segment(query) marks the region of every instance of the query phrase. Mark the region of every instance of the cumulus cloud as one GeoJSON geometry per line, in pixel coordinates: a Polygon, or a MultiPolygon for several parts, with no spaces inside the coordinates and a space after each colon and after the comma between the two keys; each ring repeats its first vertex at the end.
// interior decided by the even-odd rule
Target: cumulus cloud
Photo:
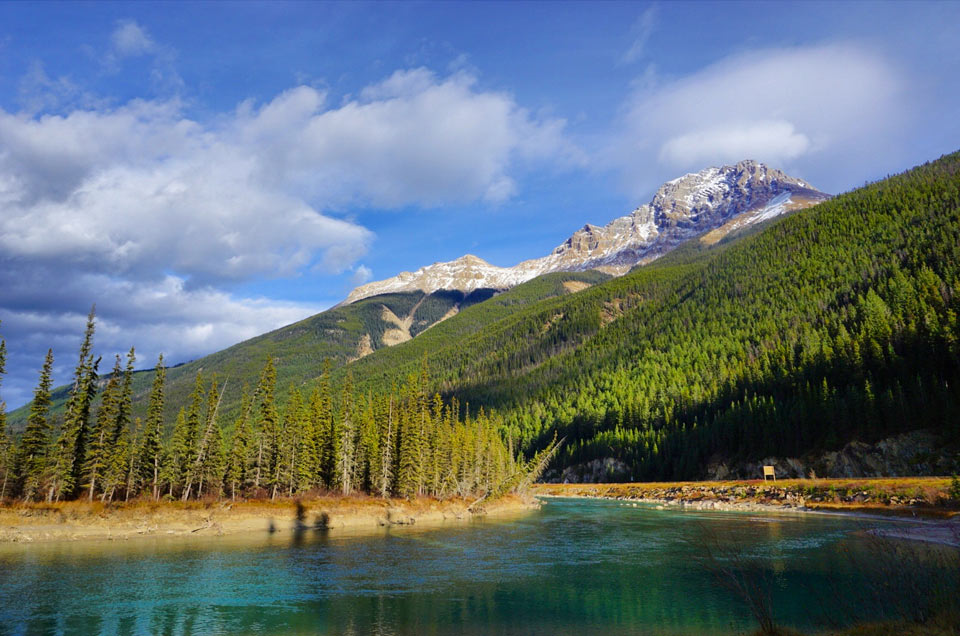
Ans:
{"type": "Polygon", "coordinates": [[[4,384],[2,397],[12,408],[30,400],[45,349],[53,347],[55,355],[55,375],[61,382],[68,379],[74,365],[91,299],[97,299],[98,323],[94,344],[106,361],[136,345],[139,367],[149,367],[161,352],[169,364],[185,361],[299,320],[322,310],[325,306],[257,298],[238,298],[213,288],[190,289],[183,279],[173,276],[150,282],[135,282],[98,275],[65,276],[61,273],[51,272],[58,279],[55,294],[51,293],[51,279],[44,272],[20,280],[5,270],[0,275],[0,284],[18,301],[2,308],[0,332],[7,342],[10,354],[8,365],[11,376],[4,384]],[[31,287],[39,283],[47,287],[31,287]]]}
{"type": "Polygon", "coordinates": [[[867,175],[877,156],[897,142],[897,130],[907,111],[907,79],[883,57],[870,49],[853,44],[833,44],[812,47],[758,50],[733,56],[685,77],[668,80],[646,77],[624,106],[621,132],[613,152],[635,192],[647,192],[664,180],[711,165],[751,158],[808,173],[803,175],[818,185],[831,186],[829,170],[843,164],[859,164],[867,175]]]}
{"type": "MultiPolygon", "coordinates": [[[[19,338],[30,341],[29,355],[41,360],[42,349],[62,337],[73,344],[87,306],[96,301],[108,341],[158,351],[169,338],[178,350],[166,350],[173,361],[199,355],[302,317],[319,308],[267,300],[235,299],[225,289],[234,284],[267,278],[351,272],[357,281],[372,275],[367,267],[354,265],[368,250],[374,234],[342,213],[358,205],[390,210],[480,201],[501,202],[517,192],[516,176],[532,163],[577,157],[564,136],[564,122],[532,115],[506,93],[478,89],[476,78],[460,71],[444,78],[424,69],[399,71],[334,107],[323,91],[307,86],[295,87],[262,104],[247,102],[207,123],[190,119],[179,99],[135,100],[118,107],[75,108],[60,114],[0,111],[0,316],[11,347],[11,369],[18,368],[19,338]]],[[[119,25],[113,44],[116,55],[149,55],[158,47],[142,29],[131,23],[119,25]]],[[[31,373],[7,384],[24,397],[35,379],[31,373]]]]}

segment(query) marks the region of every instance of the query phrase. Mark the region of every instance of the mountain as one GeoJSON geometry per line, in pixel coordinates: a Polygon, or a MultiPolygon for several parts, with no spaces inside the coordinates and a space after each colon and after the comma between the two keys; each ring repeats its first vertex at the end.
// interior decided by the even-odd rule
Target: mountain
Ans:
{"type": "Polygon", "coordinates": [[[503,290],[549,272],[597,270],[614,275],[622,275],[638,264],[648,263],[692,238],[705,235],[704,240],[715,242],[730,232],[785,213],[810,206],[830,198],[803,181],[751,160],[745,160],[734,165],[708,169],[675,179],[662,185],[650,202],[603,226],[587,224],[545,257],[525,261],[508,268],[497,267],[473,255],[467,255],[450,262],[435,263],[413,272],[403,272],[392,278],[365,284],[353,290],[343,304],[347,304],[378,294],[417,291],[457,290],[468,292],[481,288],[503,290]]]}
{"type": "MultiPolygon", "coordinates": [[[[685,479],[707,476],[709,466],[754,464],[762,458],[840,451],[853,441],[869,444],[921,428],[939,436],[938,454],[960,449],[960,321],[960,157],[958,153],[789,215],[778,216],[784,193],[726,217],[717,234],[744,222],[747,228],[686,241],[653,262],[617,278],[595,271],[549,273],[497,294],[485,287],[468,295],[458,292],[383,294],[333,309],[170,371],[167,422],[184,403],[196,372],[215,373],[228,384],[221,410],[228,440],[239,405],[240,386],[254,383],[268,355],[278,366],[277,396],[282,405],[291,387],[313,388],[324,358],[332,359],[335,396],[350,382],[358,393],[377,393],[426,370],[429,387],[472,411],[496,411],[514,448],[531,455],[558,435],[566,440],[553,468],[555,477],[566,479],[685,479]],[[745,221],[775,215],[763,224],[745,221]]],[[[135,413],[141,415],[152,372],[137,374],[135,413]]],[[[907,461],[918,470],[932,462],[907,461]]]]}
{"type": "MultiPolygon", "coordinates": [[[[180,407],[187,403],[197,373],[216,374],[225,391],[221,410],[228,427],[238,411],[243,385],[254,386],[264,363],[269,356],[276,362],[278,395],[285,396],[291,388],[305,386],[320,375],[326,359],[335,369],[386,348],[406,342],[467,311],[467,319],[459,321],[475,330],[527,304],[570,293],[610,278],[600,272],[573,272],[557,274],[526,283],[494,298],[495,290],[480,288],[467,293],[459,291],[439,291],[428,294],[418,291],[384,294],[347,305],[335,307],[295,323],[239,343],[223,350],[168,369],[166,384],[166,421],[171,425],[180,407]],[[470,309],[479,304],[485,305],[483,311],[472,315],[470,309]]],[[[142,370],[134,374],[134,408],[136,416],[144,416],[154,370],[142,370]]],[[[30,407],[29,403],[8,414],[11,431],[23,430],[30,407]]],[[[61,414],[71,388],[65,385],[53,390],[52,414],[61,414]]],[[[63,352],[65,360],[72,352],[63,352]]]]}
{"type": "MultiPolygon", "coordinates": [[[[495,410],[504,417],[508,434],[525,453],[537,451],[557,435],[567,439],[553,475],[564,479],[653,480],[705,478],[708,465],[754,463],[764,458],[840,451],[853,441],[869,444],[921,428],[940,436],[937,452],[960,469],[960,333],[960,152],[717,242],[691,240],[655,262],[570,295],[559,295],[517,307],[477,326],[467,320],[484,313],[489,302],[481,303],[400,346],[379,351],[340,370],[335,379],[350,371],[360,390],[370,390],[417,371],[426,358],[434,388],[473,409],[495,410]]],[[[917,472],[937,463],[917,449],[911,464],[917,472]]]]}

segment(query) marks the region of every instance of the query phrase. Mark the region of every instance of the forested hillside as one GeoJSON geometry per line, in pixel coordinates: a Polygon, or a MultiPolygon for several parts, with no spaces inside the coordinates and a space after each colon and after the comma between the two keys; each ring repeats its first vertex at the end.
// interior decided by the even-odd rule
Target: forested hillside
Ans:
{"type": "Polygon", "coordinates": [[[957,439],[960,417],[960,218],[960,154],[954,154],[767,225],[764,230],[709,250],[692,245],[653,264],[576,294],[520,308],[474,333],[453,331],[452,321],[409,343],[348,365],[362,386],[377,386],[427,354],[436,387],[474,408],[496,409],[505,419],[510,435],[528,451],[540,448],[558,432],[568,440],[558,462],[564,467],[610,457],[626,462],[632,479],[697,478],[712,455],[733,459],[779,454],[794,456],[813,449],[834,448],[852,439],[874,440],[892,433],[919,428],[933,428],[957,439]]]}
{"type": "MultiPolygon", "coordinates": [[[[493,290],[477,290],[469,295],[458,292],[438,292],[428,295],[418,292],[387,294],[350,305],[336,307],[301,321],[251,339],[197,360],[167,369],[167,420],[172,421],[178,409],[188,401],[197,372],[202,371],[209,376],[216,374],[224,388],[223,413],[232,417],[238,412],[243,385],[254,385],[267,357],[273,357],[276,365],[280,396],[286,396],[291,386],[303,386],[319,377],[324,360],[339,366],[390,344],[390,335],[402,341],[401,329],[408,329],[411,338],[449,315],[491,297],[493,290]],[[397,325],[405,319],[408,324],[397,325]]],[[[133,408],[136,415],[145,415],[149,392],[155,373],[150,370],[135,372],[133,378],[133,408]]],[[[61,414],[69,394],[70,386],[56,387],[52,393],[52,414],[61,414]]],[[[12,430],[21,430],[25,424],[30,409],[28,404],[8,415],[12,430]]],[[[58,360],[71,360],[75,352],[57,351],[58,360]]],[[[101,369],[101,384],[105,384],[109,369],[101,369]]]]}
{"type": "MultiPolygon", "coordinates": [[[[396,382],[422,374],[424,359],[430,371],[421,381],[424,396],[439,391],[447,402],[475,415],[482,409],[504,431],[507,442],[531,456],[557,436],[566,440],[555,467],[579,467],[598,459],[617,459],[634,480],[698,478],[711,458],[735,461],[837,448],[851,440],[872,441],[904,431],[927,427],[960,444],[960,325],[960,152],[708,246],[694,240],[656,262],[614,280],[595,272],[546,275],[469,307],[472,299],[442,294],[387,294],[335,309],[168,372],[166,428],[188,397],[198,371],[226,386],[219,412],[228,435],[241,412],[241,386],[253,385],[266,358],[277,362],[277,403],[286,404],[294,388],[310,393],[326,358],[333,360],[332,387],[335,395],[390,395],[396,382]],[[401,326],[415,339],[383,347],[401,326]],[[349,376],[355,390],[343,393],[349,376]]],[[[134,374],[133,411],[143,413],[153,372],[134,374]]]]}
{"type": "MultiPolygon", "coordinates": [[[[276,365],[278,398],[285,400],[292,387],[310,388],[320,375],[325,361],[329,361],[334,369],[396,343],[405,341],[404,328],[416,340],[450,321],[459,324],[452,333],[471,332],[519,307],[553,296],[568,294],[574,289],[563,284],[587,285],[609,279],[607,275],[596,272],[572,272],[546,276],[498,296],[492,305],[482,302],[494,296],[494,290],[480,289],[468,294],[457,291],[439,291],[428,295],[418,292],[387,294],[337,307],[191,362],[166,369],[165,421],[171,426],[179,408],[188,402],[198,372],[217,377],[224,390],[221,413],[229,421],[239,413],[243,387],[255,385],[265,360],[271,356],[276,365]],[[474,312],[473,307],[479,303],[486,309],[474,312]]],[[[152,370],[134,372],[132,404],[134,416],[145,416],[151,387],[156,373],[152,370]]],[[[60,386],[51,391],[51,415],[60,416],[69,397],[70,386],[60,386]]],[[[15,432],[23,430],[30,408],[28,404],[8,414],[9,428],[15,432]]],[[[57,351],[57,360],[72,360],[75,352],[57,351]]],[[[100,385],[105,386],[110,370],[101,367],[100,385]]],[[[390,372],[390,381],[404,377],[390,372]]]]}

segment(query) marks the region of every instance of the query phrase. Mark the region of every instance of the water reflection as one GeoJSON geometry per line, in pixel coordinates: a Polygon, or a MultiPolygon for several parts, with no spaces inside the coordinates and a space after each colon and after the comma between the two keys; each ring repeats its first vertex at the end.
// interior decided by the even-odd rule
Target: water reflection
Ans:
{"type": "MultiPolygon", "coordinates": [[[[425,531],[416,528],[388,529],[378,536],[344,537],[326,531],[327,520],[302,518],[295,532],[241,537],[142,540],[116,543],[4,546],[0,553],[0,634],[204,634],[208,633],[405,635],[410,634],[577,634],[687,634],[737,632],[753,627],[740,602],[706,576],[696,564],[696,546],[690,540],[701,524],[743,542],[749,552],[771,564],[776,573],[775,605],[781,621],[799,627],[811,626],[812,591],[835,583],[840,542],[858,542],[848,534],[862,522],[841,518],[662,511],[578,500],[550,502],[541,512],[504,523],[482,522],[425,531]]],[[[856,582],[856,571],[840,572],[847,582],[856,582]]]]}

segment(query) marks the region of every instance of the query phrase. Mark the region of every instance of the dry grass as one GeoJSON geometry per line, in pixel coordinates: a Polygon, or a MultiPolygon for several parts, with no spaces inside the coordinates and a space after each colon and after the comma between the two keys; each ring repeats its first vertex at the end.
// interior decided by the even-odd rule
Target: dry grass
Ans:
{"type": "Polygon", "coordinates": [[[155,535],[232,534],[255,531],[286,531],[301,528],[360,531],[373,530],[386,525],[430,524],[471,518],[475,514],[503,515],[522,512],[536,506],[532,499],[509,495],[482,507],[467,510],[473,499],[437,499],[425,497],[414,499],[383,499],[362,495],[345,496],[323,495],[312,497],[232,501],[212,499],[186,502],[141,500],[106,504],[82,501],[51,504],[14,503],[0,507],[0,543],[108,538],[113,539],[155,535]]]}
{"type": "Polygon", "coordinates": [[[960,501],[950,498],[951,479],[947,477],[900,477],[894,478],[821,479],[746,480],[596,484],[539,484],[534,487],[534,494],[544,495],[647,499],[677,499],[688,500],[711,499],[776,503],[789,494],[792,501],[801,499],[806,507],[830,510],[860,510],[870,512],[890,512],[900,508],[910,510],[921,508],[935,516],[950,516],[960,509],[960,501]]]}

